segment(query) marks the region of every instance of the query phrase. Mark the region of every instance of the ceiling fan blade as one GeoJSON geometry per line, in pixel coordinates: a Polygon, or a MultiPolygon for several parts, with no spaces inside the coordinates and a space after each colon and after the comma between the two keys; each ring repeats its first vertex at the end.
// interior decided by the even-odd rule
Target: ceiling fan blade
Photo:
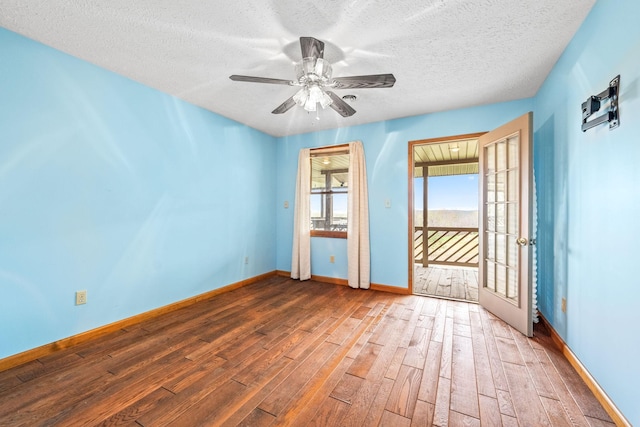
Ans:
{"type": "Polygon", "coordinates": [[[292,85],[292,81],[288,80],[261,77],[257,77],[240,75],[231,75],[229,78],[234,81],[253,82],[260,83],[279,84],[288,85],[292,85]]]}
{"type": "Polygon", "coordinates": [[[329,91],[325,91],[333,101],[329,106],[341,115],[341,116],[346,117],[352,116],[356,111],[349,105],[333,92],[329,91]]]}
{"type": "Polygon", "coordinates": [[[334,88],[338,89],[357,88],[386,88],[393,87],[396,81],[395,77],[391,74],[379,74],[377,75],[367,75],[359,76],[341,77],[333,78],[333,82],[336,82],[334,88]]]}
{"type": "Polygon", "coordinates": [[[319,58],[323,58],[324,50],[324,44],[323,42],[312,37],[300,37],[300,41],[302,56],[303,59],[308,57],[319,58]]]}
{"type": "Polygon", "coordinates": [[[293,96],[292,96],[271,112],[274,114],[280,114],[284,113],[293,107],[297,103],[293,100],[293,96]]]}

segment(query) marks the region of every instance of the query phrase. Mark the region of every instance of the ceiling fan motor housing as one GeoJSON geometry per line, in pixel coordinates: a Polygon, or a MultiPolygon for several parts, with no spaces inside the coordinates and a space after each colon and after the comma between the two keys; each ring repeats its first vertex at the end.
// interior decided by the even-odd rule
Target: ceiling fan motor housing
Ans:
{"type": "Polygon", "coordinates": [[[332,69],[331,64],[322,58],[317,58],[309,57],[304,59],[295,65],[297,81],[302,85],[315,83],[321,86],[327,85],[331,83],[332,69]]]}

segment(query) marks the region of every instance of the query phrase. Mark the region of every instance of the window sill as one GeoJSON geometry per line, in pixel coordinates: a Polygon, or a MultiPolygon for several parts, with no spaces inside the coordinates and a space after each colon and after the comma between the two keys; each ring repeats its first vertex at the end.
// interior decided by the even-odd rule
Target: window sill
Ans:
{"type": "Polygon", "coordinates": [[[347,238],[347,232],[341,231],[336,231],[316,230],[311,230],[310,233],[310,237],[314,237],[340,238],[345,239],[347,238]]]}

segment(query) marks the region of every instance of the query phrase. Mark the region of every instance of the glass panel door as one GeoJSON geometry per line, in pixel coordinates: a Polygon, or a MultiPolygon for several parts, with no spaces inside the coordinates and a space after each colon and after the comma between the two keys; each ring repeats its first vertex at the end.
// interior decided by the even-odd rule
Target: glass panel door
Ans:
{"type": "Polygon", "coordinates": [[[518,304],[518,297],[517,274],[518,270],[517,243],[519,198],[518,182],[519,132],[508,137],[493,141],[483,147],[487,164],[484,172],[487,185],[486,191],[484,224],[485,228],[486,256],[484,260],[485,272],[496,272],[495,276],[485,275],[483,285],[500,296],[514,304],[518,304]]]}
{"type": "Polygon", "coordinates": [[[532,289],[529,274],[529,255],[530,249],[528,243],[531,211],[529,200],[532,177],[531,154],[532,143],[531,129],[532,113],[527,114],[484,135],[479,140],[480,184],[480,208],[482,212],[480,226],[479,302],[484,307],[524,334],[531,337],[533,330],[531,300],[532,289]]]}

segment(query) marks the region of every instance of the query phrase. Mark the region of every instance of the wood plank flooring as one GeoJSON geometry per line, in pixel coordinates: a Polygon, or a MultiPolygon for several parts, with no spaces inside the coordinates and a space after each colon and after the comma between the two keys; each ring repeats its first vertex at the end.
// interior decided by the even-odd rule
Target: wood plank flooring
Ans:
{"type": "Polygon", "coordinates": [[[0,426],[86,426],[91,425],[168,426],[268,426],[272,425],[317,426],[514,426],[613,425],[609,417],[565,359],[554,349],[547,331],[537,327],[535,339],[527,339],[477,305],[448,300],[398,295],[313,282],[299,282],[275,276],[242,288],[0,373],[0,426]]]}
{"type": "Polygon", "coordinates": [[[449,298],[474,302],[478,302],[478,269],[473,267],[465,267],[443,266],[432,265],[426,268],[415,263],[414,267],[413,288],[414,293],[419,295],[434,296],[449,298]]]}

